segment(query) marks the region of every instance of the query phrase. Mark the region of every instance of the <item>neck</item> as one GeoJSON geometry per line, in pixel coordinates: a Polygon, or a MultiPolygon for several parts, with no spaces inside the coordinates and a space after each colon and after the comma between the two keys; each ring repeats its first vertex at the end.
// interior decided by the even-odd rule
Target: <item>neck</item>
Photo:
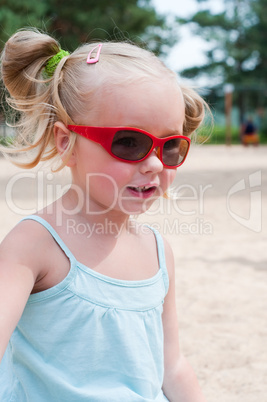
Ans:
{"type": "Polygon", "coordinates": [[[96,233],[107,236],[118,236],[123,233],[131,231],[132,225],[132,221],[128,215],[119,210],[105,208],[89,199],[84,201],[83,197],[79,198],[79,194],[71,188],[60,200],[61,205],[59,206],[63,214],[70,225],[75,225],[78,229],[78,225],[86,227],[90,230],[94,230],[96,233]]]}

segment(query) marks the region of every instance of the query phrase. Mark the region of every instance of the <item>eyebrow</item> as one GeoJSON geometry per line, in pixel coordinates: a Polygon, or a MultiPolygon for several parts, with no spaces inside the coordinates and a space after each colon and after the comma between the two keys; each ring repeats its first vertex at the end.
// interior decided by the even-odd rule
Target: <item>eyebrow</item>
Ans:
{"type": "MultiPolygon", "coordinates": [[[[164,134],[159,138],[166,138],[172,136],[183,136],[183,132],[179,131],[181,130],[174,129],[170,129],[168,132],[168,128],[166,131],[165,129],[166,134],[164,134]]],[[[133,128],[131,129],[137,128],[147,132],[153,135],[155,135],[154,133],[142,127],[138,127],[133,125],[127,125],[129,126],[124,126],[126,127],[133,128]]]]}
{"type": "Polygon", "coordinates": [[[160,138],[163,138],[171,136],[178,136],[176,135],[180,136],[184,134],[179,130],[175,130],[177,129],[168,131],[168,134],[166,135],[164,135],[160,138]]]}

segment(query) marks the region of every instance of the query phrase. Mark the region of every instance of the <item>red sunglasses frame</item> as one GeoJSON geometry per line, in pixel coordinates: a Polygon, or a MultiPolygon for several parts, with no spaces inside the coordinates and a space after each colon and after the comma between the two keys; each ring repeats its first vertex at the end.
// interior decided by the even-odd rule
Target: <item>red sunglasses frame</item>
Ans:
{"type": "Polygon", "coordinates": [[[67,128],[72,131],[80,135],[101,145],[110,155],[118,160],[130,163],[135,163],[140,162],[147,158],[157,146],[160,151],[157,155],[163,165],[167,168],[176,168],[182,165],[187,157],[191,142],[191,139],[188,137],[180,135],[169,136],[164,138],[159,138],[154,136],[148,132],[141,129],[130,127],[97,127],[78,125],[68,125],[67,128]],[[112,153],[111,148],[113,139],[115,134],[120,131],[132,131],[141,133],[151,138],[153,142],[151,148],[145,156],[137,160],[132,160],[124,159],[112,153]],[[166,165],[163,161],[163,147],[166,142],[173,139],[182,139],[186,140],[188,144],[188,148],[186,153],[182,162],[177,165],[172,166],[166,165]]]}

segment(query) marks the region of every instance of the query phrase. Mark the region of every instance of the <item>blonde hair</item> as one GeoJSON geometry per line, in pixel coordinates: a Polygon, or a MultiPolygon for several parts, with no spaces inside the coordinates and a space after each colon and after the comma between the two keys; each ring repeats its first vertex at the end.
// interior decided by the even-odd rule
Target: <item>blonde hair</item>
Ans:
{"type": "MultiPolygon", "coordinates": [[[[70,55],[63,57],[57,66],[52,78],[44,78],[44,69],[48,60],[60,51],[60,45],[54,38],[35,29],[18,31],[7,42],[1,55],[1,74],[3,82],[9,95],[7,99],[8,104],[15,113],[15,127],[19,141],[18,145],[8,149],[1,147],[2,152],[17,153],[36,151],[28,162],[20,163],[16,162],[20,167],[31,168],[35,166],[41,161],[50,160],[58,155],[54,140],[53,128],[56,121],[62,121],[65,125],[77,123],[80,116],[86,115],[89,119],[94,110],[96,100],[102,89],[137,81],[143,79],[157,79],[168,78],[177,82],[177,75],[168,68],[152,53],[129,43],[108,42],[103,44],[99,63],[87,65],[86,60],[89,53],[98,43],[84,44],[70,55]]],[[[184,134],[190,136],[198,127],[204,118],[206,103],[194,90],[185,87],[181,87],[185,103],[185,111],[184,134]]],[[[72,151],[77,135],[73,133],[66,150],[66,156],[58,169],[63,167],[72,151]]]]}

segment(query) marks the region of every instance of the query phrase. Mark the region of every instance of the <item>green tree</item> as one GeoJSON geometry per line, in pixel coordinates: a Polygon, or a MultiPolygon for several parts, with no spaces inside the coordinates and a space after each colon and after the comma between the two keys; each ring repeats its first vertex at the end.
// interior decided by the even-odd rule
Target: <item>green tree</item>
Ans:
{"type": "Polygon", "coordinates": [[[157,54],[162,54],[177,41],[175,26],[168,25],[165,16],[158,15],[151,4],[151,0],[118,0],[114,3],[107,0],[19,0],[0,0],[0,39],[3,45],[10,35],[18,29],[30,26],[36,27],[49,32],[58,39],[64,48],[71,51],[84,42],[95,40],[130,40],[140,44],[144,44],[157,54]]]}
{"type": "Polygon", "coordinates": [[[267,59],[266,38],[267,40],[267,0],[224,0],[225,10],[218,14],[214,14],[209,10],[204,8],[207,0],[198,0],[202,7],[198,12],[189,19],[179,19],[179,22],[185,24],[191,24],[192,30],[210,43],[210,49],[206,52],[207,60],[207,64],[187,69],[182,72],[185,77],[208,76],[213,84],[213,94],[216,87],[219,88],[225,83],[230,83],[234,85],[235,91],[235,99],[238,105],[240,112],[240,120],[243,120],[245,110],[252,106],[257,107],[264,106],[265,98],[263,91],[267,89],[267,79],[266,75],[267,59]]]}
{"type": "Polygon", "coordinates": [[[43,0],[36,1],[30,0],[0,0],[0,37],[1,49],[4,43],[8,38],[12,34],[18,29],[27,26],[31,25],[32,26],[41,27],[41,22],[44,15],[46,11],[46,5],[43,0]]]}

